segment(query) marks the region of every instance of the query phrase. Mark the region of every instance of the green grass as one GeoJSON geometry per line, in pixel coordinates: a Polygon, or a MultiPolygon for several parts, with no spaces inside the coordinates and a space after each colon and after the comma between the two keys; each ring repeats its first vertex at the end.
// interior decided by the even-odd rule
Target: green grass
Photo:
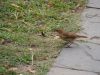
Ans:
{"type": "Polygon", "coordinates": [[[34,59],[33,63],[34,63],[33,67],[35,71],[36,71],[34,75],[46,75],[54,60],[58,55],[60,51],[60,50],[64,45],[64,41],[63,41],[60,39],[54,39],[55,35],[53,32],[53,29],[58,28],[62,28],[68,31],[78,32],[80,29],[80,11],[78,14],[77,12],[82,10],[79,8],[83,8],[85,4],[85,1],[83,0],[79,0],[79,2],[78,2],[75,0],[71,0],[67,2],[63,0],[47,0],[49,1],[43,0],[4,0],[0,0],[0,74],[3,75],[14,75],[21,74],[21,73],[25,75],[33,75],[32,73],[25,71],[18,70],[16,71],[10,71],[9,69],[13,67],[20,69],[22,69],[17,66],[21,66],[20,65],[24,67],[26,65],[31,65],[31,53],[29,49],[30,47],[30,45],[36,45],[36,46],[33,51],[34,54],[33,59],[34,59]],[[46,37],[39,36],[41,35],[39,34],[43,31],[46,35],[46,37]],[[10,40],[10,42],[7,42],[7,40],[10,40]],[[3,44],[4,40],[6,43],[3,44]]]}

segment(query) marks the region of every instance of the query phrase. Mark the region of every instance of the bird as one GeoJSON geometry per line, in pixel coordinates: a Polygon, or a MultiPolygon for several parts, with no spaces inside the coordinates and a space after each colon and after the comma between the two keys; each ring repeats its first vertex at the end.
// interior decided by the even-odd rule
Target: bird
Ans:
{"type": "Polygon", "coordinates": [[[71,47],[69,46],[78,38],[89,38],[87,36],[79,35],[74,32],[66,32],[62,29],[55,29],[54,31],[58,33],[58,35],[62,40],[66,41],[67,47],[71,47]]]}

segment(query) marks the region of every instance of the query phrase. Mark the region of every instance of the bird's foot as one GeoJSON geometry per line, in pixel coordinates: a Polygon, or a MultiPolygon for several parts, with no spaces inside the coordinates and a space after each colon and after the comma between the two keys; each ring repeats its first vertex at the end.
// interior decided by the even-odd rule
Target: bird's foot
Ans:
{"type": "Polygon", "coordinates": [[[66,46],[64,47],[66,48],[73,48],[69,45],[68,45],[66,46]]]}
{"type": "Polygon", "coordinates": [[[73,48],[71,47],[64,47],[67,48],[73,48]]]}

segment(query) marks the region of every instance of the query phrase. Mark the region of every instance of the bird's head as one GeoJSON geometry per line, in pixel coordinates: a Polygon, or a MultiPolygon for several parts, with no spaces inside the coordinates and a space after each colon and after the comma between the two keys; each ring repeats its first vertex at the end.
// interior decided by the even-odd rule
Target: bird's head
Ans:
{"type": "Polygon", "coordinates": [[[55,29],[54,31],[58,33],[63,33],[63,29],[55,29]]]}

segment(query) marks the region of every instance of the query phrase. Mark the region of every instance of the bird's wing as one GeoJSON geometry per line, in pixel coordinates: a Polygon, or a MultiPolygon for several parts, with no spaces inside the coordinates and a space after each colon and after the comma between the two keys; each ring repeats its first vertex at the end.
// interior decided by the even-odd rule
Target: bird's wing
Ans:
{"type": "Polygon", "coordinates": [[[70,37],[68,38],[75,37],[78,35],[74,32],[67,32],[62,35],[65,35],[65,37],[70,37]]]}

